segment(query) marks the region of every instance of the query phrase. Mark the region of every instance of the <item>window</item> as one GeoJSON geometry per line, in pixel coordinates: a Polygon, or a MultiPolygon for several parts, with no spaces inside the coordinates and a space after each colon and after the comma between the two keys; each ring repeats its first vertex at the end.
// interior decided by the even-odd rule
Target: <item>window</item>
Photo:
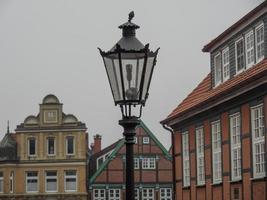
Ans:
{"type": "Polygon", "coordinates": [[[142,168],[145,169],[155,169],[156,167],[155,162],[155,158],[143,158],[142,161],[142,168]]]}
{"type": "Polygon", "coordinates": [[[109,192],[109,200],[120,200],[120,189],[110,189],[109,192]]]}
{"type": "Polygon", "coordinates": [[[28,155],[31,156],[36,156],[36,139],[34,138],[29,138],[28,141],[28,155]]]}
{"type": "Polygon", "coordinates": [[[216,121],[211,124],[212,128],[211,130],[212,132],[212,161],[213,167],[212,165],[213,171],[213,183],[220,183],[222,180],[221,160],[221,134],[220,121],[216,121]]]}
{"type": "Polygon", "coordinates": [[[109,157],[113,150],[105,154],[97,159],[97,170],[104,161],[105,163],[105,160],[109,157]]]}
{"type": "Polygon", "coordinates": [[[139,169],[139,158],[134,158],[134,169],[139,169]]]}
{"type": "Polygon", "coordinates": [[[136,137],[134,137],[134,143],[137,144],[138,144],[138,138],[136,137]]]}
{"type": "Polygon", "coordinates": [[[105,189],[95,189],[94,188],[93,193],[94,200],[105,200],[106,199],[105,196],[105,189]]]}
{"type": "Polygon", "coordinates": [[[236,57],[236,74],[237,74],[243,71],[245,67],[244,58],[244,43],[243,38],[241,38],[237,41],[236,41],[235,45],[236,57]]]}
{"type": "Polygon", "coordinates": [[[10,179],[9,186],[10,193],[13,193],[14,191],[14,174],[13,170],[10,174],[10,178],[8,179],[10,179]]]}
{"type": "Polygon", "coordinates": [[[69,155],[74,155],[74,137],[72,136],[67,136],[66,139],[66,154],[69,155]]]}
{"type": "Polygon", "coordinates": [[[170,188],[161,188],[160,191],[160,200],[172,200],[172,189],[170,188]]]}
{"type": "Polygon", "coordinates": [[[251,117],[252,131],[253,151],[253,168],[254,176],[255,178],[260,177],[264,177],[265,175],[265,139],[264,120],[263,110],[263,106],[262,104],[251,108],[251,117]]]}
{"type": "Polygon", "coordinates": [[[257,62],[261,61],[264,57],[264,28],[263,24],[262,24],[258,26],[255,31],[256,35],[256,60],[257,62]]]}
{"type": "Polygon", "coordinates": [[[77,175],[75,170],[68,170],[70,171],[65,171],[65,191],[77,191],[77,175]]]}
{"type": "Polygon", "coordinates": [[[190,185],[190,168],[189,151],[189,137],[188,139],[189,135],[187,131],[182,134],[182,141],[183,157],[183,186],[185,186],[185,187],[190,185]]]}
{"type": "Polygon", "coordinates": [[[47,138],[47,154],[50,155],[55,155],[55,138],[47,138]]]}
{"type": "Polygon", "coordinates": [[[247,67],[251,67],[254,63],[255,59],[254,58],[254,35],[253,31],[251,31],[247,34],[246,34],[245,38],[246,48],[246,65],[247,67]]]}
{"type": "Polygon", "coordinates": [[[143,137],[143,144],[149,144],[149,137],[143,137]]]}
{"type": "Polygon", "coordinates": [[[38,192],[38,172],[26,172],[26,192],[31,193],[38,192]]]}
{"type": "Polygon", "coordinates": [[[4,181],[3,172],[0,172],[0,193],[3,193],[4,187],[3,189],[4,185],[4,181]]]}
{"type": "Polygon", "coordinates": [[[230,118],[230,126],[231,144],[231,172],[232,180],[237,180],[241,179],[241,151],[240,132],[240,115],[238,112],[237,114],[231,115],[230,118]]]}
{"type": "Polygon", "coordinates": [[[139,189],[136,189],[135,187],[135,200],[139,200],[139,189]]]}
{"type": "Polygon", "coordinates": [[[222,51],[222,61],[223,77],[223,81],[225,81],[229,79],[230,75],[230,69],[229,54],[229,49],[228,47],[226,48],[222,51]]]}
{"type": "Polygon", "coordinates": [[[215,79],[214,78],[215,82],[215,86],[219,85],[221,82],[222,72],[221,74],[222,66],[222,62],[221,55],[219,52],[214,58],[214,65],[215,79]]]}
{"type": "Polygon", "coordinates": [[[45,176],[46,186],[46,192],[57,192],[57,172],[55,171],[47,171],[45,175],[47,176],[45,176]]]}
{"type": "Polygon", "coordinates": [[[200,185],[205,184],[205,176],[204,153],[204,134],[203,127],[201,127],[196,129],[196,144],[197,150],[196,148],[197,158],[197,184],[200,185]]]}
{"type": "Polygon", "coordinates": [[[142,191],[142,200],[154,200],[154,189],[152,188],[144,188],[142,191]]]}

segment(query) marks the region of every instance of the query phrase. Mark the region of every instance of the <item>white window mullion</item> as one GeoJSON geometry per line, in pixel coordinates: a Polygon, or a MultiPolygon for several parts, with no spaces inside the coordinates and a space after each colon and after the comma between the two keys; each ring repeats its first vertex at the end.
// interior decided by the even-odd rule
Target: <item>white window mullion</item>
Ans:
{"type": "Polygon", "coordinates": [[[253,150],[253,174],[255,178],[263,177],[266,175],[265,168],[266,163],[265,162],[265,136],[264,121],[263,106],[262,104],[251,108],[251,122],[253,150]]]}
{"type": "Polygon", "coordinates": [[[230,77],[230,60],[229,51],[229,47],[225,48],[222,52],[222,63],[223,77],[223,81],[225,81],[229,79],[230,77]]]}
{"type": "Polygon", "coordinates": [[[160,200],[172,200],[172,189],[170,188],[161,188],[160,191],[160,200]]]}
{"type": "Polygon", "coordinates": [[[254,63],[255,62],[254,55],[254,33],[255,32],[251,31],[250,32],[246,34],[245,39],[246,55],[246,64],[247,68],[251,67],[254,63]]]}
{"type": "Polygon", "coordinates": [[[189,137],[188,139],[189,135],[187,130],[186,132],[182,133],[182,141],[183,157],[183,186],[185,187],[190,185],[190,165],[189,148],[189,137]]]}
{"type": "Polygon", "coordinates": [[[93,192],[93,200],[105,200],[106,198],[106,193],[105,189],[94,189],[93,192]]]}
{"type": "Polygon", "coordinates": [[[222,174],[221,157],[221,134],[220,121],[216,121],[211,124],[212,128],[212,155],[213,173],[213,183],[220,183],[222,180],[222,174]]]}
{"type": "Polygon", "coordinates": [[[200,185],[205,184],[205,168],[204,151],[204,134],[203,127],[200,127],[196,129],[196,145],[197,163],[197,184],[200,185]]]}
{"type": "Polygon", "coordinates": [[[109,200],[120,200],[120,189],[109,189],[109,200]]]}
{"type": "Polygon", "coordinates": [[[230,126],[231,144],[231,176],[232,180],[240,180],[241,178],[241,143],[240,136],[241,138],[240,131],[241,130],[240,123],[240,115],[238,112],[237,114],[231,115],[230,118],[230,126]]]}
{"type": "Polygon", "coordinates": [[[257,27],[256,26],[255,33],[256,53],[256,61],[259,62],[264,58],[264,26],[265,25],[261,24],[257,27]]]}
{"type": "Polygon", "coordinates": [[[214,58],[214,78],[215,84],[214,82],[215,87],[219,85],[222,81],[222,64],[221,53],[218,53],[214,58]]]}

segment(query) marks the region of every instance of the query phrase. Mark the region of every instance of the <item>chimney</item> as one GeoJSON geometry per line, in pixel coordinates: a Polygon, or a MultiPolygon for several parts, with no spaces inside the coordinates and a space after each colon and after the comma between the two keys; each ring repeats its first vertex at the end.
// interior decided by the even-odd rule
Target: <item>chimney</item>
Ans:
{"type": "Polygon", "coordinates": [[[94,142],[95,143],[91,144],[92,150],[92,154],[93,154],[97,153],[101,151],[101,139],[102,139],[101,135],[97,134],[94,136],[94,142]]]}

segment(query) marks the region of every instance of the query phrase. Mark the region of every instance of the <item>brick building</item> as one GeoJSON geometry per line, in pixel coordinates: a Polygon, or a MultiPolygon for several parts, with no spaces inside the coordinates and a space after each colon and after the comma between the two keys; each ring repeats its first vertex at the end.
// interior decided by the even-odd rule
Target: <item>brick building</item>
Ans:
{"type": "Polygon", "coordinates": [[[15,133],[7,133],[0,143],[0,199],[18,199],[25,200],[32,199],[49,200],[66,199],[73,200],[71,199],[83,200],[87,199],[87,163],[88,141],[87,129],[84,123],[80,122],[74,115],[63,113],[63,106],[59,101],[57,97],[53,95],[47,95],[40,105],[39,113],[36,115],[31,115],[26,118],[23,123],[17,126],[15,133]]]}
{"type": "MultiPolygon", "coordinates": [[[[135,162],[135,185],[136,183],[135,192],[135,200],[172,200],[172,166],[171,157],[169,153],[151,131],[147,128],[142,121],[140,125],[137,129],[136,142],[134,146],[135,162]]],[[[89,199],[94,200],[120,200],[125,199],[125,147],[124,140],[122,139],[101,150],[101,136],[96,135],[94,139],[95,141],[92,147],[92,155],[90,159],[89,182],[89,199]]]]}
{"type": "Polygon", "coordinates": [[[267,199],[266,172],[266,154],[267,92],[267,2],[265,1],[250,12],[204,47],[202,51],[210,53],[211,71],[204,79],[171,113],[162,123],[172,128],[173,132],[175,170],[176,199],[183,200],[189,199],[208,200],[214,199],[257,200],[267,199]]]}

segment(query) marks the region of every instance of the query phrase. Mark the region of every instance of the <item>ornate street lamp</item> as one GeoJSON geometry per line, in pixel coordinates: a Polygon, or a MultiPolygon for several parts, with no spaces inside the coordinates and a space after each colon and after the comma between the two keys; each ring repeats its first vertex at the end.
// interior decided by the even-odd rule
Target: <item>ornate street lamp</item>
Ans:
{"type": "Polygon", "coordinates": [[[131,22],[131,21],[134,16],[133,10],[129,15],[129,21],[119,26],[122,31],[122,37],[110,51],[105,52],[99,49],[100,53],[103,58],[104,63],[114,100],[115,104],[120,106],[122,114],[122,119],[118,122],[124,129],[124,133],[126,148],[126,200],[134,200],[134,170],[133,145],[135,142],[134,137],[136,128],[140,123],[139,119],[142,113],[142,108],[145,104],[147,98],[154,67],[156,63],[157,54],[159,49],[154,52],[149,50],[149,44],[144,45],[135,37],[136,31],[139,27],[139,26],[131,22]],[[137,117],[132,114],[132,109],[138,109],[139,113],[137,117]]]}

